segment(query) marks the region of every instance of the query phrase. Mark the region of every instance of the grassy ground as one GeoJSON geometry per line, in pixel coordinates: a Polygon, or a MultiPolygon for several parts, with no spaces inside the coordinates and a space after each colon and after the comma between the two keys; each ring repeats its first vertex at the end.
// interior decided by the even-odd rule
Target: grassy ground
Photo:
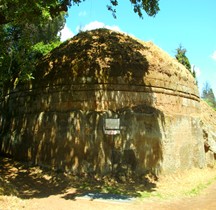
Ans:
{"type": "MultiPolygon", "coordinates": [[[[216,168],[197,169],[193,169],[164,176],[160,176],[159,179],[155,179],[155,177],[150,175],[143,177],[135,182],[134,179],[127,179],[122,182],[111,177],[80,177],[76,177],[60,172],[55,172],[37,167],[31,167],[25,164],[11,160],[7,158],[0,158],[0,209],[14,210],[27,209],[38,209],[39,204],[45,209],[50,209],[50,203],[54,203],[52,207],[58,209],[60,208],[67,209],[70,204],[75,209],[74,205],[82,205],[78,202],[67,203],[70,201],[76,200],[75,197],[87,192],[94,192],[116,194],[127,195],[132,196],[137,198],[137,200],[144,204],[143,200],[151,202],[152,201],[166,202],[199,195],[206,188],[211,184],[216,181],[216,168]],[[54,205],[59,205],[59,208],[58,208],[54,205]],[[65,208],[61,207],[65,204],[65,208]]],[[[90,210],[95,209],[97,204],[100,210],[102,206],[92,201],[90,210]]],[[[117,206],[116,208],[124,209],[124,206],[117,206]]],[[[134,208],[132,205],[131,209],[140,209],[140,206],[134,208]]],[[[110,203],[110,209],[112,209],[112,205],[110,203]]],[[[90,203],[86,203],[87,207],[90,203]]]]}
{"type": "Polygon", "coordinates": [[[196,196],[216,180],[216,168],[197,169],[193,169],[164,176],[160,176],[156,181],[154,176],[147,176],[136,182],[132,179],[128,179],[124,182],[120,182],[115,179],[108,177],[99,178],[95,177],[90,178],[86,177],[75,177],[61,173],[55,173],[51,171],[42,169],[38,167],[30,167],[26,166],[21,163],[8,160],[4,161],[4,165],[0,165],[5,171],[1,170],[0,185],[0,199],[25,198],[32,198],[40,196],[49,196],[53,194],[62,193],[70,188],[75,189],[77,194],[81,194],[85,192],[96,192],[127,195],[137,197],[141,199],[153,198],[162,199],[169,199],[196,196]],[[51,191],[46,193],[45,194],[44,190],[51,191]],[[22,192],[29,192],[25,194],[22,192]],[[48,186],[47,188],[43,186],[48,186]]]}
{"type": "Polygon", "coordinates": [[[150,198],[169,199],[189,197],[197,196],[198,195],[206,188],[211,184],[216,181],[216,170],[214,169],[207,168],[205,169],[192,169],[187,171],[175,173],[171,175],[163,176],[161,176],[159,181],[157,182],[157,186],[153,192],[140,192],[142,198],[150,198]]]}

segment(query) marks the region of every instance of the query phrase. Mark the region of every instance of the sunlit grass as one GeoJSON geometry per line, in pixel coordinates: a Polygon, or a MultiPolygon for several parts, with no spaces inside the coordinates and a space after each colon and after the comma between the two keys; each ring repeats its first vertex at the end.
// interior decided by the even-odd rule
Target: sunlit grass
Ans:
{"type": "Polygon", "coordinates": [[[143,199],[152,198],[165,199],[182,198],[189,197],[193,197],[199,195],[210,185],[214,182],[216,181],[216,170],[214,169],[191,169],[193,170],[171,174],[173,175],[162,176],[158,182],[154,192],[148,192],[146,191],[140,192],[142,200],[143,199]]]}
{"type": "MultiPolygon", "coordinates": [[[[142,201],[143,200],[151,199],[158,200],[164,200],[179,199],[187,197],[191,197],[196,196],[200,194],[210,185],[216,181],[216,168],[210,169],[211,168],[201,169],[193,169],[186,171],[160,176],[158,180],[157,180],[151,175],[143,177],[138,180],[134,177],[134,179],[126,178],[125,176],[125,181],[119,181],[112,177],[100,177],[94,176],[90,178],[87,176],[82,177],[78,177],[71,175],[64,175],[64,177],[62,173],[56,173],[52,171],[47,170],[43,170],[37,167],[30,167],[24,170],[19,164],[19,167],[17,166],[26,176],[34,177],[35,182],[38,180],[44,180],[44,183],[49,183],[53,180],[61,180],[66,179],[68,184],[67,189],[72,188],[76,191],[78,195],[88,192],[115,194],[118,195],[123,195],[136,198],[142,201]]],[[[18,202],[21,202],[21,205],[24,205],[23,199],[19,198],[19,189],[16,189],[15,182],[11,182],[5,177],[0,177],[0,204],[3,203],[6,205],[11,200],[14,205],[18,202]]],[[[9,170],[11,173],[9,177],[14,178],[18,171],[15,166],[13,170],[9,170]]]]}

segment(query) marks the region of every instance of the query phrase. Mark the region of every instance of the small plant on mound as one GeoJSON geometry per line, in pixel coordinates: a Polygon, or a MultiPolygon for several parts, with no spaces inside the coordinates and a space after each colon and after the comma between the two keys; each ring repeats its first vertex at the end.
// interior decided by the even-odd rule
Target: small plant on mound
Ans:
{"type": "Polygon", "coordinates": [[[208,82],[207,81],[204,85],[202,93],[202,99],[207,102],[209,106],[211,106],[215,111],[216,109],[216,100],[213,90],[208,82]]]}
{"type": "Polygon", "coordinates": [[[187,50],[180,45],[176,50],[176,54],[175,56],[179,63],[180,63],[186,67],[190,72],[191,69],[191,65],[188,58],[187,58],[186,54],[187,50]]]}

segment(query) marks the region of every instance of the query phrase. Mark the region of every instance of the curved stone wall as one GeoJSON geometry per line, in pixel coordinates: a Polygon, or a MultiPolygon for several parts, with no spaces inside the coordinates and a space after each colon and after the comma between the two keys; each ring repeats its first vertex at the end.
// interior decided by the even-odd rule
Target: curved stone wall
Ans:
{"type": "Polygon", "coordinates": [[[196,82],[189,71],[160,49],[151,43],[143,43],[128,36],[103,29],[80,34],[63,44],[41,60],[37,67],[34,80],[27,84],[20,84],[5,94],[5,99],[1,102],[0,139],[1,151],[11,154],[17,158],[30,161],[34,163],[77,173],[125,173],[134,172],[141,174],[151,171],[156,173],[163,172],[169,172],[174,170],[205,166],[204,146],[199,114],[201,110],[196,82]],[[107,118],[120,118],[120,134],[113,136],[104,134],[104,123],[107,118]]]}

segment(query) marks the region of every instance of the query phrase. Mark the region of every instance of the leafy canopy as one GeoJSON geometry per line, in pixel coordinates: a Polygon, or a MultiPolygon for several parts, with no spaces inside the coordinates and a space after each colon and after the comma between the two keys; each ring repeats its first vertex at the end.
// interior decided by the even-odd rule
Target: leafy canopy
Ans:
{"type": "Polygon", "coordinates": [[[0,26],[0,88],[1,90],[5,82],[12,82],[19,80],[28,80],[32,78],[32,73],[34,70],[35,65],[38,59],[60,44],[60,40],[59,31],[63,28],[65,23],[65,19],[63,15],[59,15],[61,16],[56,17],[51,20],[47,20],[40,24],[28,23],[30,22],[17,24],[13,22],[6,24],[0,26]]]}
{"type": "MultiPolygon", "coordinates": [[[[36,23],[40,23],[45,20],[53,18],[57,16],[63,12],[67,12],[68,8],[73,5],[77,5],[86,0],[0,0],[0,25],[1,25],[13,22],[19,24],[27,21],[31,23],[35,22],[36,23]]],[[[143,12],[146,12],[150,16],[154,16],[158,13],[159,9],[159,0],[129,0],[133,7],[134,12],[137,13],[139,17],[143,18],[143,12]]],[[[114,17],[116,17],[116,9],[115,9],[118,5],[118,0],[109,0],[108,2],[107,8],[112,12],[114,17]]]]}

